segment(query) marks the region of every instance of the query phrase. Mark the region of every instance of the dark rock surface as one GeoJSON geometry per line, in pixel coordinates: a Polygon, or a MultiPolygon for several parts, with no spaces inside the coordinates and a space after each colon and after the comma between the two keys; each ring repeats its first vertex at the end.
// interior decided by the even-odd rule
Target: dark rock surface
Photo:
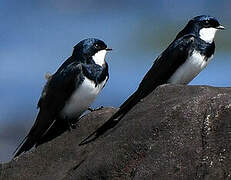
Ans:
{"type": "Polygon", "coordinates": [[[171,180],[176,179],[194,179],[198,180],[203,179],[208,180],[231,179],[231,88],[218,88],[203,86],[164,85],[159,87],[151,94],[130,111],[118,125],[103,136],[91,143],[83,146],[78,146],[81,140],[98,127],[116,110],[108,107],[88,114],[80,120],[79,127],[71,132],[67,132],[54,140],[35,149],[6,164],[0,165],[0,178],[5,180],[24,179],[47,179],[51,180],[70,179],[146,179],[167,179],[171,180]]]}

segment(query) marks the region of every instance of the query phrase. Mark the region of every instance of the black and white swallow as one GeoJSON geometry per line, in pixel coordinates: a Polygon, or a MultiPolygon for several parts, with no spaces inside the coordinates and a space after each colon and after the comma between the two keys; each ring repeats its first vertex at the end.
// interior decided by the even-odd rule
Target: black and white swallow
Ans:
{"type": "Polygon", "coordinates": [[[217,19],[211,16],[206,15],[203,15],[192,18],[187,24],[182,31],[180,31],[172,43],[168,47],[155,61],[151,69],[147,72],[145,76],[141,82],[138,88],[120,107],[118,111],[107,121],[100,127],[94,132],[81,142],[80,145],[87,143],[95,139],[106,132],[107,130],[112,128],[120,121],[123,116],[135,106],[138,102],[149,94],[158,86],[162,84],[168,83],[177,84],[188,84],[194,78],[205,68],[212,58],[215,50],[215,45],[214,40],[216,32],[220,29],[224,29],[217,19]]]}
{"type": "Polygon", "coordinates": [[[100,40],[91,38],[80,41],[74,48],[72,56],[69,57],[53,75],[46,75],[47,82],[44,88],[38,104],[39,111],[35,123],[23,141],[16,150],[15,157],[26,151],[30,150],[33,146],[37,146],[54,138],[74,126],[78,119],[89,107],[93,102],[98,94],[105,85],[109,77],[108,69],[108,65],[105,60],[106,54],[110,50],[104,42],[100,40]]]}

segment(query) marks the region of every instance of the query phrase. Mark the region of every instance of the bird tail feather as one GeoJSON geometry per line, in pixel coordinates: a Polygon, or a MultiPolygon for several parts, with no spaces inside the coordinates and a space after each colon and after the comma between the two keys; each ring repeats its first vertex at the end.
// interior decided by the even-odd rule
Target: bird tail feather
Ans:
{"type": "Polygon", "coordinates": [[[114,127],[126,114],[129,111],[139,102],[141,98],[140,93],[140,91],[137,91],[131,95],[120,107],[118,111],[114,114],[101,126],[95,131],[82,141],[80,144],[81,145],[88,143],[94,140],[103,134],[108,130],[114,127]]]}
{"type": "Polygon", "coordinates": [[[33,126],[26,137],[23,140],[19,145],[14,152],[14,158],[18,156],[22,153],[31,149],[44,134],[45,133],[48,131],[53,122],[53,118],[51,118],[51,117],[47,111],[40,111],[33,126]]]}
{"type": "Polygon", "coordinates": [[[36,141],[34,141],[29,137],[27,135],[16,149],[13,154],[15,154],[14,157],[14,158],[18,156],[22,153],[29,150],[34,146],[35,142],[36,141]]]}

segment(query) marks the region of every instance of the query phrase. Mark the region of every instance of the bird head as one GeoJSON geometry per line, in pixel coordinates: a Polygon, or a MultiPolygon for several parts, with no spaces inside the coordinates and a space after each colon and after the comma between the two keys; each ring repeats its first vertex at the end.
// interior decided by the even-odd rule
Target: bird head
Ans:
{"type": "Polygon", "coordinates": [[[93,38],[89,38],[81,41],[74,47],[73,55],[79,57],[77,58],[81,60],[79,61],[85,61],[83,62],[88,63],[92,62],[92,60],[97,64],[101,66],[104,64],[105,64],[105,58],[108,51],[113,50],[106,47],[108,46],[101,40],[93,38]]]}
{"type": "Polygon", "coordinates": [[[195,25],[199,27],[199,34],[200,38],[206,42],[210,43],[213,42],[215,35],[217,31],[217,30],[221,30],[225,29],[224,26],[220,25],[219,21],[214,17],[206,15],[201,15],[196,17],[191,20],[195,25]]]}
{"type": "Polygon", "coordinates": [[[203,40],[208,43],[212,43],[214,40],[217,30],[221,30],[225,29],[219,22],[215,17],[207,15],[199,15],[201,16],[197,16],[191,19],[182,31],[178,34],[177,38],[186,34],[191,33],[197,35],[203,40]]]}

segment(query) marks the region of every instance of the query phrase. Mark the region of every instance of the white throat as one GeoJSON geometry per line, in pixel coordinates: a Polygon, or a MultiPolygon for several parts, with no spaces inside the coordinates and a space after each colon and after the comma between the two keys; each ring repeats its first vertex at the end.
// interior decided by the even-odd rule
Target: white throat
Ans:
{"type": "Polygon", "coordinates": [[[200,38],[206,42],[208,43],[212,43],[214,39],[217,29],[215,28],[209,27],[211,28],[202,28],[199,32],[200,38]]]}
{"type": "Polygon", "coordinates": [[[96,64],[100,65],[101,67],[104,63],[105,65],[105,59],[107,51],[105,50],[101,50],[99,51],[93,56],[92,57],[96,64]]]}

